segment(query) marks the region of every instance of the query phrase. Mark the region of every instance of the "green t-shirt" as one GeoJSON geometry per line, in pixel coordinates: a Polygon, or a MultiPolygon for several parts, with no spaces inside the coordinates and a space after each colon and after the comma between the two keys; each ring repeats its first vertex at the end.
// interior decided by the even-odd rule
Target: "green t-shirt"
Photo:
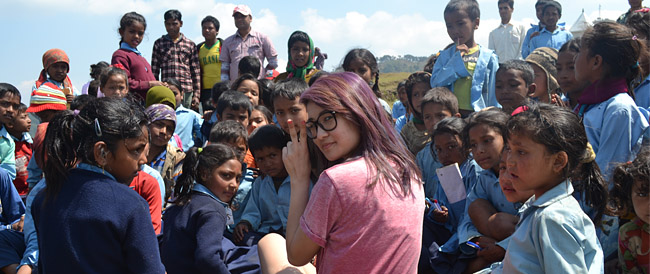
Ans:
{"type": "MultiPolygon", "coordinates": [[[[473,111],[472,103],[471,98],[472,76],[457,79],[454,85],[454,93],[458,100],[459,105],[459,109],[464,110],[468,110],[473,111]]],[[[470,51],[462,56],[465,66],[470,75],[473,75],[478,59],[479,51],[479,47],[478,45],[468,50],[470,51]]]]}

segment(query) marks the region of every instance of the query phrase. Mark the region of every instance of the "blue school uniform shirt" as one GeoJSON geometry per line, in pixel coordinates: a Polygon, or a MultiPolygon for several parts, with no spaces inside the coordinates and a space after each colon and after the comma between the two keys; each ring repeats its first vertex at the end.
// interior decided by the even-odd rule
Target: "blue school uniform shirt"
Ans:
{"type": "Polygon", "coordinates": [[[500,268],[496,269],[491,273],[525,273],[529,274],[542,273],[604,273],[604,260],[603,253],[597,239],[594,225],[587,215],[583,212],[578,203],[572,196],[573,188],[569,181],[565,181],[552,188],[538,198],[533,196],[520,208],[519,213],[520,220],[514,233],[510,239],[505,256],[500,268]]]}
{"type": "MultiPolygon", "coordinates": [[[[614,255],[618,249],[618,241],[619,221],[618,217],[603,214],[599,223],[595,223],[597,236],[605,258],[614,255]]],[[[584,213],[593,221],[597,214],[596,210],[588,205],[585,200],[585,193],[576,191],[572,194],[579,204],[584,213]]]]}
{"type": "Polygon", "coordinates": [[[588,140],[591,144],[596,155],[596,161],[601,170],[606,180],[610,181],[613,170],[617,163],[623,163],[633,160],[640,149],[643,139],[643,135],[648,127],[648,121],[644,115],[637,107],[635,103],[629,95],[625,93],[620,93],[607,100],[597,104],[585,106],[584,111],[580,111],[588,140]]]}
{"type": "Polygon", "coordinates": [[[394,119],[398,119],[401,115],[402,116],[406,114],[406,108],[401,101],[400,102],[399,100],[395,102],[392,107],[392,116],[394,119]]]}
{"type": "MultiPolygon", "coordinates": [[[[504,195],[498,180],[495,174],[492,170],[483,170],[478,177],[477,182],[472,190],[468,194],[466,201],[464,217],[459,226],[458,232],[459,236],[459,244],[463,244],[473,238],[483,236],[473,224],[468,214],[468,209],[471,203],[478,199],[484,199],[491,203],[497,212],[503,212],[513,215],[517,215],[518,210],[522,204],[509,202],[504,195]]],[[[496,244],[505,249],[507,248],[508,238],[496,244]]]]}
{"type": "Polygon", "coordinates": [[[536,48],[545,47],[549,47],[558,50],[560,49],[562,45],[573,38],[573,35],[562,27],[557,26],[555,30],[552,32],[544,28],[539,31],[539,35],[530,39],[529,48],[529,52],[533,52],[536,48]]]}
{"type": "Polygon", "coordinates": [[[209,118],[210,119],[205,119],[201,125],[201,129],[200,130],[203,138],[202,139],[202,143],[205,143],[209,138],[210,132],[213,126],[218,122],[216,109],[215,112],[214,110],[209,118]]]}
{"type": "MultiPolygon", "coordinates": [[[[272,176],[259,176],[255,181],[249,193],[250,196],[240,221],[246,221],[250,223],[253,231],[264,233],[268,233],[274,231],[280,231],[285,232],[289,209],[291,188],[289,175],[285,178],[276,192],[272,176]]],[[[310,192],[312,185],[310,181],[310,192]]]]}
{"type": "Polygon", "coordinates": [[[36,265],[37,267],[39,251],[38,246],[38,240],[35,228],[31,209],[34,199],[38,193],[45,189],[46,186],[45,179],[41,179],[32,189],[28,195],[26,201],[26,206],[25,217],[24,221],[23,230],[26,248],[23,254],[23,256],[20,262],[20,266],[25,265],[31,265],[34,269],[36,265]]]}
{"type": "Polygon", "coordinates": [[[394,127],[397,132],[400,133],[403,127],[413,118],[413,114],[410,114],[409,117],[406,117],[406,115],[403,115],[398,118],[397,119],[394,127]]]}
{"type": "MultiPolygon", "coordinates": [[[[440,205],[448,208],[448,220],[444,224],[440,223],[439,224],[444,225],[445,228],[452,233],[452,235],[447,242],[440,247],[440,251],[446,253],[455,254],[458,250],[459,245],[458,234],[458,228],[465,212],[465,206],[466,198],[453,204],[450,204],[442,186],[438,186],[435,194],[434,194],[433,199],[437,199],[440,205]]],[[[480,166],[471,158],[469,158],[459,166],[463,179],[463,183],[467,193],[471,190],[477,182],[479,174],[482,170],[480,166]]],[[[431,215],[431,221],[438,224],[433,219],[431,215]]],[[[429,214],[433,214],[433,210],[431,210],[429,214]]]]}
{"type": "Polygon", "coordinates": [[[455,47],[451,47],[441,52],[434,66],[430,84],[433,87],[447,87],[453,92],[455,83],[457,79],[465,77],[472,77],[472,82],[470,94],[471,105],[475,112],[490,106],[501,107],[496,98],[495,93],[495,75],[498,68],[498,58],[494,51],[479,45],[479,55],[473,75],[468,72],[461,56],[460,52],[456,51],[455,47]]]}
{"type": "MultiPolygon", "coordinates": [[[[180,138],[182,142],[182,146],[183,151],[187,151],[187,150],[195,145],[195,142],[200,143],[199,146],[202,146],[201,140],[203,139],[201,132],[201,124],[204,122],[200,115],[196,112],[190,109],[188,109],[180,105],[176,110],[176,118],[177,116],[175,132],[180,138]]],[[[176,141],[173,138],[168,142],[174,145],[176,141]]]]}
{"type": "Polygon", "coordinates": [[[25,214],[25,207],[19,194],[13,184],[13,179],[11,179],[8,173],[4,169],[0,169],[0,230],[8,229],[13,224],[19,221],[22,215],[25,214]]]}
{"type": "Polygon", "coordinates": [[[81,163],[71,170],[55,199],[45,201],[45,194],[42,190],[34,199],[31,210],[38,236],[39,248],[39,273],[55,272],[78,273],[84,272],[103,273],[165,273],[164,267],[160,261],[158,244],[151,222],[148,203],[127,186],[119,183],[108,173],[95,166],[81,163]],[[79,235],[78,231],[90,231],[79,235]],[[43,206],[46,201],[47,206],[43,206]]]}
{"type": "Polygon", "coordinates": [[[0,168],[3,168],[8,173],[12,180],[14,180],[16,175],[15,156],[15,143],[11,135],[7,131],[5,126],[0,124],[1,128],[0,129],[0,168]]]}
{"type": "Polygon", "coordinates": [[[246,171],[240,182],[237,192],[233,198],[232,202],[233,214],[233,224],[228,224],[228,229],[231,233],[233,230],[235,225],[239,223],[249,199],[250,195],[250,191],[252,187],[255,180],[253,176],[254,173],[252,169],[247,168],[246,164],[242,163],[243,167],[246,171]]]}
{"type": "Polygon", "coordinates": [[[650,75],[644,79],[634,90],[635,96],[635,101],[638,107],[641,107],[647,110],[650,109],[650,75]]]}
{"type": "MultiPolygon", "coordinates": [[[[545,27],[543,25],[540,21],[539,25],[533,24],[531,24],[531,27],[527,32],[522,45],[522,58],[524,59],[529,55],[531,51],[529,46],[530,46],[531,35],[535,32],[541,31],[539,30],[545,27]]],[[[558,27],[564,27],[566,23],[562,22],[564,23],[557,23],[558,27]]]]}
{"type": "Polygon", "coordinates": [[[416,158],[416,162],[421,172],[424,183],[425,197],[433,198],[436,192],[439,185],[439,181],[437,176],[436,169],[441,168],[442,164],[438,161],[432,150],[433,142],[429,142],[424,148],[417,153],[416,158]]]}

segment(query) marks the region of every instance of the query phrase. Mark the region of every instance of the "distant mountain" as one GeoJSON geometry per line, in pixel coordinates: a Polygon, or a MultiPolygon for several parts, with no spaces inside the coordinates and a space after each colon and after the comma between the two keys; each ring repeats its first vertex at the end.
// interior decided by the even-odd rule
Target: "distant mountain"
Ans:
{"type": "Polygon", "coordinates": [[[417,71],[421,71],[425,65],[429,57],[427,56],[415,56],[407,54],[403,56],[395,56],[385,55],[379,58],[378,59],[379,70],[381,73],[404,72],[411,73],[417,71]]]}

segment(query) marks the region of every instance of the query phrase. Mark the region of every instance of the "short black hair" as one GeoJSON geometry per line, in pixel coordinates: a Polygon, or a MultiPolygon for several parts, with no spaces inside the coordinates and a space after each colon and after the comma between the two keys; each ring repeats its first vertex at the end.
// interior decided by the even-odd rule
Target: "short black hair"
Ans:
{"type": "Polygon", "coordinates": [[[259,111],[264,115],[266,119],[269,124],[273,122],[273,114],[268,108],[263,105],[258,105],[253,108],[253,109],[259,111]]]}
{"type": "Polygon", "coordinates": [[[248,97],[242,93],[237,91],[230,90],[223,93],[219,98],[217,104],[216,110],[218,115],[221,116],[226,108],[229,108],[233,110],[240,110],[240,108],[246,109],[250,117],[253,107],[248,97]]]}
{"type": "Polygon", "coordinates": [[[272,80],[264,78],[258,80],[259,83],[261,88],[260,91],[260,99],[264,106],[267,106],[272,112],[273,106],[271,99],[271,94],[274,88],[274,84],[272,80]]]}
{"type": "Polygon", "coordinates": [[[261,63],[259,59],[257,57],[249,55],[250,56],[246,56],[241,59],[238,65],[238,69],[240,73],[240,75],[247,74],[245,73],[251,74],[257,77],[260,73],[261,67],[261,63]]]}
{"type": "Polygon", "coordinates": [[[535,9],[536,8],[540,6],[543,6],[548,2],[551,0],[538,0],[535,5],[535,9]]]}
{"type": "Polygon", "coordinates": [[[18,89],[14,86],[8,83],[0,83],[0,98],[5,97],[7,93],[14,95],[12,96],[17,96],[21,99],[21,95],[18,89]]]}
{"type": "Polygon", "coordinates": [[[305,81],[300,79],[294,78],[286,79],[279,82],[275,84],[274,91],[272,92],[271,101],[274,102],[276,98],[284,98],[288,100],[293,100],[300,97],[303,92],[309,88],[309,87],[305,81]]]}
{"type": "Polygon", "coordinates": [[[70,110],[80,110],[84,108],[93,98],[92,96],[85,94],[81,94],[83,95],[76,96],[73,100],[70,105],[70,110]]]}
{"type": "Polygon", "coordinates": [[[218,19],[212,16],[208,15],[201,21],[201,25],[205,24],[203,23],[208,23],[208,22],[213,24],[217,32],[220,28],[220,24],[218,20],[218,19]]]}
{"type": "Polygon", "coordinates": [[[478,2],[475,0],[451,0],[447,5],[444,10],[444,14],[447,14],[453,12],[465,11],[470,19],[470,20],[474,20],[480,17],[480,10],[478,2]]]}
{"type": "Polygon", "coordinates": [[[288,42],[288,46],[289,50],[290,50],[293,44],[298,41],[306,43],[308,45],[310,45],[310,38],[307,33],[306,33],[302,31],[296,31],[291,34],[289,39],[288,42]]]}
{"type": "Polygon", "coordinates": [[[168,84],[174,86],[182,93],[184,92],[181,84],[179,80],[175,78],[168,78],[161,81],[168,84]]]}
{"type": "Polygon", "coordinates": [[[456,96],[446,87],[434,87],[426,92],[423,96],[421,103],[422,109],[424,109],[424,106],[429,103],[434,103],[442,105],[446,109],[453,115],[459,113],[458,100],[456,96]]]}
{"type": "Polygon", "coordinates": [[[506,3],[508,4],[510,8],[514,8],[514,0],[498,0],[498,4],[497,2],[498,5],[502,3],[506,3]]]}
{"type": "Polygon", "coordinates": [[[224,143],[235,142],[240,139],[242,139],[248,143],[248,135],[247,131],[241,123],[231,120],[227,120],[225,121],[220,121],[213,126],[210,131],[209,138],[209,143],[224,143]]]}
{"type": "Polygon", "coordinates": [[[319,71],[312,75],[312,76],[308,82],[308,85],[309,87],[313,85],[319,78],[330,74],[329,72],[323,71],[319,71]]]}
{"type": "Polygon", "coordinates": [[[17,110],[16,110],[18,114],[20,114],[26,112],[26,111],[28,107],[28,106],[23,103],[20,103],[20,104],[17,110]]]}
{"type": "Polygon", "coordinates": [[[164,13],[164,20],[166,21],[171,19],[173,20],[177,20],[182,21],[182,16],[181,12],[175,9],[171,9],[173,10],[169,10],[164,13]]]}
{"type": "Polygon", "coordinates": [[[227,81],[221,81],[223,82],[219,82],[215,83],[211,89],[211,98],[214,103],[217,103],[219,98],[225,91],[229,90],[229,82],[227,81]]]}
{"type": "Polygon", "coordinates": [[[264,148],[268,147],[272,147],[280,149],[284,148],[289,140],[288,136],[282,129],[275,125],[265,125],[254,130],[251,134],[248,141],[249,149],[254,156],[255,152],[264,148]]]}
{"type": "Polygon", "coordinates": [[[563,52],[568,51],[575,53],[578,53],[580,49],[581,43],[581,39],[579,38],[573,38],[565,43],[561,46],[558,52],[558,54],[563,52]]]}
{"type": "Polygon", "coordinates": [[[510,69],[520,71],[522,77],[524,81],[527,86],[531,85],[534,81],[534,72],[532,66],[528,62],[521,60],[516,60],[512,59],[514,60],[509,60],[499,64],[499,68],[496,73],[497,75],[501,71],[506,71],[510,69]]]}
{"type": "Polygon", "coordinates": [[[542,14],[545,14],[547,9],[550,8],[554,7],[555,8],[558,10],[558,14],[561,18],[562,12],[562,7],[560,3],[556,1],[549,1],[545,3],[545,4],[542,11],[542,14]]]}

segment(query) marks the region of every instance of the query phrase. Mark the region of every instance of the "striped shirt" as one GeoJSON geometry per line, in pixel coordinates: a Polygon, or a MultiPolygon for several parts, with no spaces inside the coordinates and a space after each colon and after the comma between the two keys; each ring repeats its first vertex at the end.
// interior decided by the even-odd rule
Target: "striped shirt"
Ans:
{"type": "Polygon", "coordinates": [[[277,56],[277,52],[274,47],[271,40],[265,35],[252,29],[245,38],[241,37],[238,31],[229,37],[223,42],[220,58],[222,65],[221,73],[222,77],[222,80],[227,80],[234,81],[238,76],[238,66],[241,59],[246,56],[255,56],[259,58],[262,69],[258,78],[264,77],[266,69],[274,69],[278,67],[277,56]],[[268,60],[268,65],[264,68],[264,58],[268,60]]]}
{"type": "Polygon", "coordinates": [[[200,77],[201,73],[200,68],[197,49],[195,43],[190,40],[182,34],[178,42],[174,42],[168,35],[164,35],[155,41],[153,48],[151,67],[154,75],[158,80],[164,80],[170,78],[174,78],[180,81],[184,93],[193,92],[195,97],[200,95],[200,77]]]}

